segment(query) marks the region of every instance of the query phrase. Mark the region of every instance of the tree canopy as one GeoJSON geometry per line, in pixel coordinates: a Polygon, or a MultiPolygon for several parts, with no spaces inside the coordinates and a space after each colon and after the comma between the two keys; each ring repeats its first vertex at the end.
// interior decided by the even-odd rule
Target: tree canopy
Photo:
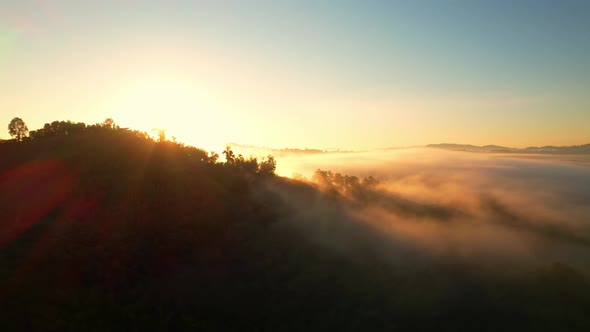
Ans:
{"type": "Polygon", "coordinates": [[[254,157],[250,157],[246,159],[243,155],[236,155],[229,145],[222,153],[227,161],[219,162],[219,154],[213,151],[208,153],[204,150],[178,142],[174,139],[170,142],[166,137],[166,130],[157,128],[153,129],[154,137],[145,132],[138,131],[120,127],[112,118],[107,118],[102,122],[90,125],[81,122],[65,121],[54,121],[49,123],[45,123],[43,127],[29,132],[27,127],[23,120],[17,117],[13,119],[9,125],[9,133],[19,141],[22,141],[24,137],[30,136],[30,140],[37,141],[55,137],[83,134],[101,133],[124,140],[135,138],[147,141],[151,144],[158,144],[167,146],[172,149],[177,149],[183,151],[183,154],[200,163],[208,164],[217,167],[223,166],[229,174],[240,175],[274,175],[276,168],[276,161],[274,157],[270,155],[260,161],[254,157]]]}
{"type": "Polygon", "coordinates": [[[28,128],[24,121],[20,118],[18,117],[14,117],[8,126],[8,131],[10,135],[18,141],[20,141],[24,138],[28,136],[29,132],[28,128]]]}

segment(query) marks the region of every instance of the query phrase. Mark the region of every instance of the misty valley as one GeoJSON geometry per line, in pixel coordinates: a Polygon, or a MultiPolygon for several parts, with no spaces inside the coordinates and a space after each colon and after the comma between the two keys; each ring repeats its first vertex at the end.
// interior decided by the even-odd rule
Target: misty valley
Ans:
{"type": "Polygon", "coordinates": [[[397,0],[393,1],[339,0],[148,0],[0,0],[0,125],[0,228],[0,331],[270,331],[491,331],[590,331],[590,1],[578,0],[397,0]]]}
{"type": "Polygon", "coordinates": [[[302,331],[306,330],[387,331],[404,330],[495,331],[499,330],[540,331],[583,331],[590,328],[590,157],[586,155],[550,156],[448,151],[429,147],[364,151],[247,150],[228,146],[222,155],[116,126],[112,120],[90,126],[57,121],[27,138],[0,143],[0,320],[7,331],[20,330],[62,331],[149,330],[302,331]]]}

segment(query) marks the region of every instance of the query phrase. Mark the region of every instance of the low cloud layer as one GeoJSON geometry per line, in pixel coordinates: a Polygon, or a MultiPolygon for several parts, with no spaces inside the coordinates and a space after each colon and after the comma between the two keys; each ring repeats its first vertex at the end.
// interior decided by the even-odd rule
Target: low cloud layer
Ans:
{"type": "Polygon", "coordinates": [[[296,212],[286,215],[287,224],[308,232],[314,240],[336,250],[350,254],[360,250],[370,250],[395,259],[415,259],[409,252],[436,259],[488,260],[496,262],[534,265],[559,262],[573,265],[590,272],[590,204],[590,157],[578,156],[574,159],[537,156],[496,155],[443,151],[425,148],[415,149],[387,150],[359,153],[337,153],[285,155],[279,161],[280,173],[311,180],[313,172],[318,168],[360,177],[373,176],[381,182],[367,190],[364,201],[341,192],[334,200],[327,193],[310,199],[308,194],[296,193],[291,189],[273,188],[296,212]]]}

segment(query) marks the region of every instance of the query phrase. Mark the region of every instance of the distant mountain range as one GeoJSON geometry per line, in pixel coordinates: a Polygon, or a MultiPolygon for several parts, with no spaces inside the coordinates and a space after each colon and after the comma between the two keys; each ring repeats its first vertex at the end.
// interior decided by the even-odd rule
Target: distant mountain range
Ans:
{"type": "Polygon", "coordinates": [[[330,153],[345,153],[356,152],[352,150],[330,149],[317,149],[303,148],[305,149],[297,148],[284,148],[280,149],[276,148],[259,146],[251,145],[247,145],[235,143],[228,143],[227,145],[235,149],[241,153],[251,153],[256,154],[265,153],[269,153],[277,157],[285,155],[312,155],[330,153]]]}
{"type": "Polygon", "coordinates": [[[571,146],[547,146],[539,147],[515,148],[493,145],[480,146],[460,144],[443,143],[441,144],[431,144],[426,146],[426,147],[458,151],[488,153],[509,153],[532,154],[590,154],[590,144],[571,146]]]}
{"type": "MultiPolygon", "coordinates": [[[[503,153],[526,154],[545,154],[568,155],[590,155],[590,144],[571,146],[546,146],[538,147],[516,148],[494,145],[479,146],[466,144],[442,143],[440,144],[431,144],[424,146],[392,147],[378,150],[394,150],[425,147],[432,148],[456,151],[486,153],[503,153]]],[[[277,157],[288,155],[312,155],[334,153],[343,153],[368,152],[372,150],[359,151],[332,149],[311,149],[287,148],[279,149],[268,147],[259,147],[251,145],[245,145],[234,143],[227,144],[244,155],[253,154],[271,154],[277,157]]]]}

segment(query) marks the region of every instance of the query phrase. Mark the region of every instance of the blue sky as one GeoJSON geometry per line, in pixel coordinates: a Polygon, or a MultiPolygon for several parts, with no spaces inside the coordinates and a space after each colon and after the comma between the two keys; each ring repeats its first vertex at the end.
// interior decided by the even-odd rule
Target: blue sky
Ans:
{"type": "Polygon", "coordinates": [[[448,142],[509,145],[580,144],[590,142],[590,7],[590,1],[214,1],[0,1],[0,78],[0,116],[7,124],[13,116],[22,116],[32,129],[56,119],[96,122],[109,115],[124,124],[145,130],[161,125],[190,143],[210,145],[230,141],[256,145],[363,148],[448,142]],[[212,124],[200,137],[185,123],[202,120],[212,124]]]}

